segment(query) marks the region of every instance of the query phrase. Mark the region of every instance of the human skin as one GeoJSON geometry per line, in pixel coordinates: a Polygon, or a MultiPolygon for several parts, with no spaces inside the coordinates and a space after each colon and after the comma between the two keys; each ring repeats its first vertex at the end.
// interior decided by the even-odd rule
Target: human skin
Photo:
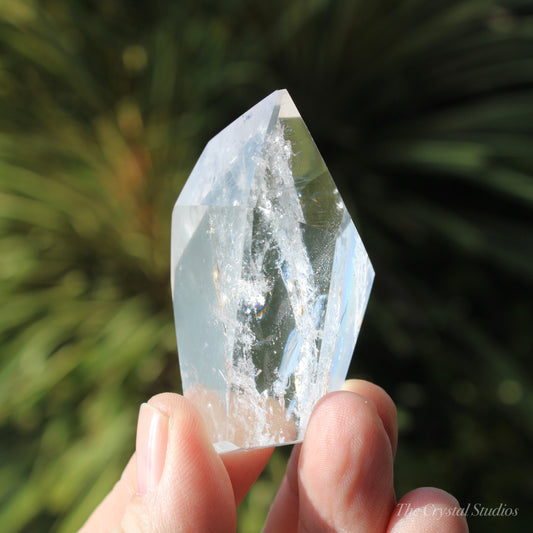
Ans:
{"type": "MultiPolygon", "coordinates": [[[[364,380],[349,380],[340,392],[330,393],[317,403],[309,422],[303,443],[294,447],[285,476],[272,505],[264,529],[265,533],[310,533],[363,532],[382,533],[463,533],[469,530],[456,498],[441,490],[428,487],[415,489],[396,502],[393,487],[393,464],[397,443],[397,421],[395,404],[383,389],[364,380]]],[[[267,463],[274,449],[268,448],[217,454],[211,443],[203,420],[192,403],[180,395],[165,393],[154,397],[141,407],[137,432],[136,450],[114,488],[88,519],[79,533],[169,533],[234,532],[236,528],[236,509],[267,463]]]]}

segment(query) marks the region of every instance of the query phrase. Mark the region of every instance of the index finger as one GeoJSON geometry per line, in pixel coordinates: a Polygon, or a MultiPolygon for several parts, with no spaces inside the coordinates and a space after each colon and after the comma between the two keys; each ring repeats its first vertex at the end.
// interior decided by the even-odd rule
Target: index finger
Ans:
{"type": "Polygon", "coordinates": [[[352,517],[363,529],[371,514],[379,522],[378,531],[385,527],[394,504],[392,481],[392,458],[397,442],[396,408],[393,401],[382,388],[362,380],[349,380],[343,389],[356,394],[352,397],[335,392],[320,402],[320,409],[315,409],[303,446],[297,445],[294,449],[283,481],[270,511],[264,531],[274,531],[278,533],[294,533],[305,519],[316,523],[317,514],[336,516],[335,502],[342,501],[348,518],[352,517]],[[343,488],[338,483],[328,482],[328,466],[332,461],[341,463],[351,471],[354,479],[343,488]],[[322,440],[335,440],[333,448],[322,440]],[[305,487],[305,494],[301,494],[302,482],[305,487]],[[316,500],[310,507],[310,499],[316,500]],[[307,459],[302,462],[302,454],[307,459]],[[372,475],[368,477],[369,468],[372,475]]]}
{"type": "Polygon", "coordinates": [[[390,440],[392,451],[394,456],[396,452],[398,440],[398,427],[396,406],[391,398],[383,388],[373,383],[364,380],[356,379],[346,380],[342,390],[353,392],[370,400],[376,407],[378,414],[382,421],[386,432],[390,440]]]}

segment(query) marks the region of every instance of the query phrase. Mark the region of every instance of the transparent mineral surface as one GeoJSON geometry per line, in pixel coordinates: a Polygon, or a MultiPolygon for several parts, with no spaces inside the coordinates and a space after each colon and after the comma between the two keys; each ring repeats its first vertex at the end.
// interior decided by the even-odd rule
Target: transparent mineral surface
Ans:
{"type": "Polygon", "coordinates": [[[327,168],[287,91],[281,90],[271,94],[215,136],[204,149],[176,203],[172,216],[171,278],[183,391],[202,412],[217,451],[291,443],[302,440],[313,405],[327,392],[340,389],[345,379],[370,293],[374,272],[364,247],[327,168]]]}

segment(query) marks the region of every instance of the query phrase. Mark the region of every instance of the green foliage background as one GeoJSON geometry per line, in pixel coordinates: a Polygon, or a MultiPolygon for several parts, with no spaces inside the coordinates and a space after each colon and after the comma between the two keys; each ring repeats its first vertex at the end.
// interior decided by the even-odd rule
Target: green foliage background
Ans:
{"type": "MultiPolygon", "coordinates": [[[[291,92],[350,208],[376,268],[376,282],[350,373],[385,386],[399,406],[400,440],[396,475],[398,496],[419,485],[437,485],[456,494],[462,504],[519,507],[518,518],[471,518],[471,531],[522,532],[532,520],[533,466],[532,322],[533,244],[533,8],[530,2],[515,0],[324,0],[252,1],[0,0],[0,527],[3,532],[75,531],[114,483],[133,449],[137,405],[156,392],[180,388],[169,286],[169,236],[171,207],[206,140],[272,90],[286,86],[291,92]]],[[[263,477],[240,508],[240,531],[258,531],[283,471],[287,450],[278,450],[263,477]]]]}

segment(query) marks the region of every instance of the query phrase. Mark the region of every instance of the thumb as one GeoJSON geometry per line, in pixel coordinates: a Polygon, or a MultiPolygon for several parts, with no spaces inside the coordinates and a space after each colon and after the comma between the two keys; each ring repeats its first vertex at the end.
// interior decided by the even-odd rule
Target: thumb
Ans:
{"type": "Polygon", "coordinates": [[[199,413],[187,399],[174,394],[161,394],[140,407],[136,446],[137,494],[132,497],[126,508],[121,526],[125,532],[159,533],[213,531],[235,531],[235,505],[232,485],[223,463],[211,444],[199,413]]]}
{"type": "Polygon", "coordinates": [[[164,393],[154,397],[140,408],[136,442],[136,453],[126,468],[121,479],[86,524],[80,533],[90,533],[114,531],[128,533],[219,532],[234,532],[236,527],[236,514],[234,492],[226,467],[210,442],[201,416],[194,406],[185,398],[176,394],[164,393]]]}

